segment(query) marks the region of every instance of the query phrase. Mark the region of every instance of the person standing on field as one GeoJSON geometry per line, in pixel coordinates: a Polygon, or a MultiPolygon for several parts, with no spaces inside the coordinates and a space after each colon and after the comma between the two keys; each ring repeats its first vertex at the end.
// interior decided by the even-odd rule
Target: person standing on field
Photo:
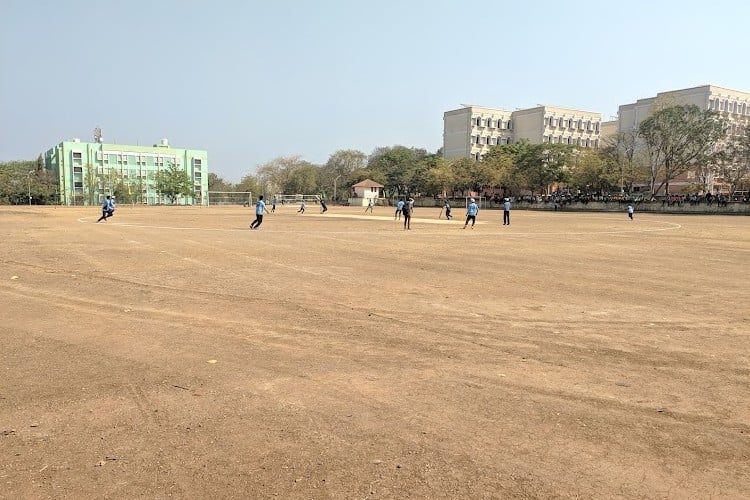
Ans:
{"type": "Polygon", "coordinates": [[[451,207],[448,200],[446,199],[444,203],[443,210],[445,211],[446,219],[449,220],[452,218],[451,213],[451,207]]]}
{"type": "Polygon", "coordinates": [[[472,230],[475,224],[479,209],[478,205],[476,203],[474,198],[471,198],[468,206],[467,207],[467,214],[465,224],[462,229],[465,229],[470,221],[471,221],[472,230]]]}
{"type": "Polygon", "coordinates": [[[301,213],[304,214],[305,212],[305,210],[306,204],[304,200],[302,200],[300,206],[300,207],[297,213],[301,213]]]}
{"type": "Polygon", "coordinates": [[[256,218],[250,225],[250,230],[258,229],[261,224],[262,224],[264,211],[267,215],[269,213],[263,200],[263,195],[260,195],[256,204],[256,218]]]}
{"type": "Polygon", "coordinates": [[[368,205],[365,211],[365,214],[369,211],[371,215],[373,212],[373,208],[374,204],[372,198],[370,198],[368,202],[368,205]]]}
{"type": "Polygon", "coordinates": [[[404,205],[402,209],[402,212],[404,220],[404,230],[410,230],[410,222],[413,209],[413,205],[414,199],[410,198],[404,205]]]}
{"type": "Polygon", "coordinates": [[[403,212],[403,209],[405,204],[404,200],[400,199],[397,203],[394,218],[394,220],[400,219],[403,212]]]}
{"type": "Polygon", "coordinates": [[[326,201],[322,199],[320,200],[321,210],[321,214],[326,213],[328,209],[326,203],[324,202],[326,201]]]}
{"type": "Polygon", "coordinates": [[[503,214],[503,225],[510,225],[510,217],[511,203],[509,198],[504,198],[504,202],[503,205],[504,209],[503,214]]]}
{"type": "Polygon", "coordinates": [[[631,219],[629,220],[633,220],[634,211],[634,207],[632,203],[629,203],[627,208],[628,216],[631,219]]]}

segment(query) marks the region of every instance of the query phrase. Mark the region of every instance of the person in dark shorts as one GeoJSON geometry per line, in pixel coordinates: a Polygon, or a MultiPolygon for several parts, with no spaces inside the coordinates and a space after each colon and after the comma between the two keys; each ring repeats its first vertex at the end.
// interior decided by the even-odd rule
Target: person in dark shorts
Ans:
{"type": "Polygon", "coordinates": [[[102,204],[102,215],[97,221],[97,223],[103,220],[105,223],[108,218],[113,216],[114,212],[114,202],[108,194],[102,204]]]}
{"type": "Polygon", "coordinates": [[[250,225],[250,230],[258,229],[261,224],[262,224],[264,211],[267,215],[269,213],[263,200],[263,195],[260,195],[255,205],[256,207],[256,218],[250,225]]]}
{"type": "Polygon", "coordinates": [[[402,209],[402,213],[404,221],[404,230],[410,230],[410,223],[411,217],[413,210],[413,204],[414,200],[411,198],[404,203],[404,205],[402,209]]]}
{"type": "Polygon", "coordinates": [[[467,207],[467,214],[465,224],[463,227],[465,230],[470,220],[472,229],[474,227],[479,209],[478,205],[476,203],[474,198],[471,198],[468,206],[467,207]]]}

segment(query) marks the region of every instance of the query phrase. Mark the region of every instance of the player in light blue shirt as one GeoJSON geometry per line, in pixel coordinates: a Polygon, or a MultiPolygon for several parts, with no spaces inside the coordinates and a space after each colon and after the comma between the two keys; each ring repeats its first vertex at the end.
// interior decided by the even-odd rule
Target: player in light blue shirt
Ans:
{"type": "Polygon", "coordinates": [[[510,225],[510,215],[511,203],[509,198],[505,198],[503,204],[504,208],[503,217],[503,225],[510,225]]]}
{"type": "Polygon", "coordinates": [[[256,207],[256,218],[250,225],[251,230],[257,229],[262,224],[264,211],[267,215],[269,213],[263,200],[263,195],[260,195],[255,205],[256,207]]]}
{"type": "Polygon", "coordinates": [[[465,229],[471,219],[471,223],[472,230],[475,224],[479,209],[478,205],[476,203],[474,198],[471,198],[468,206],[467,207],[467,215],[464,227],[462,228],[465,229]]]}
{"type": "Polygon", "coordinates": [[[394,218],[394,220],[398,219],[400,220],[403,210],[405,204],[404,200],[400,199],[397,203],[394,218]]]}
{"type": "Polygon", "coordinates": [[[115,208],[114,202],[108,194],[102,204],[102,215],[97,221],[97,223],[103,220],[105,223],[108,218],[113,216],[115,208]]]}
{"type": "Polygon", "coordinates": [[[630,220],[633,220],[634,208],[633,204],[629,202],[627,210],[630,220]]]}

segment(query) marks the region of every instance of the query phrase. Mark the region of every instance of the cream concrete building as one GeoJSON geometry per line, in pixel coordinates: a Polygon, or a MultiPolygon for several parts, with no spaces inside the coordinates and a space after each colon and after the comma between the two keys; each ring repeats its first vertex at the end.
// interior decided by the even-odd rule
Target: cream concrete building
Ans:
{"type": "Polygon", "coordinates": [[[466,106],[460,109],[444,112],[444,131],[443,154],[446,159],[469,157],[477,159],[487,152],[491,146],[499,144],[510,144],[513,140],[513,124],[511,111],[476,106],[466,106]]]}
{"type": "Polygon", "coordinates": [[[706,85],[697,87],[663,92],[659,93],[654,97],[639,99],[634,103],[619,106],[618,132],[624,132],[636,130],[640,124],[655,111],[668,106],[692,104],[704,110],[712,110],[718,112],[729,121],[730,131],[733,135],[741,132],[742,128],[750,123],[750,93],[733,90],[711,85],[706,85]]]}
{"type": "MultiPolygon", "coordinates": [[[[695,105],[704,110],[711,110],[717,112],[728,122],[729,128],[728,133],[732,135],[742,134],[750,124],[750,93],[725,88],[712,85],[705,85],[696,87],[662,92],[653,97],[638,99],[636,102],[619,106],[618,119],[618,133],[636,133],[640,124],[656,111],[666,107],[678,105],[695,105]]],[[[670,191],[678,192],[693,185],[696,181],[696,170],[690,170],[670,181],[670,191]]],[[[719,192],[727,187],[723,185],[723,180],[712,173],[706,177],[708,192],[719,192]]]]}
{"type": "Polygon", "coordinates": [[[534,108],[512,111],[476,106],[466,106],[444,113],[444,131],[443,156],[447,159],[469,157],[478,160],[493,146],[500,144],[508,144],[523,140],[536,144],[544,143],[567,144],[595,148],[600,146],[601,114],[592,112],[552,106],[539,106],[534,108]]]}

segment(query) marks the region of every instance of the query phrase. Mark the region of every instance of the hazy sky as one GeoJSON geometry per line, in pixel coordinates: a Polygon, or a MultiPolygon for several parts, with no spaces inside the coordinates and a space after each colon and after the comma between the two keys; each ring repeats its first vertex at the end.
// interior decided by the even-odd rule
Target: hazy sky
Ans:
{"type": "Polygon", "coordinates": [[[209,169],[233,182],[276,156],[298,155],[314,163],[324,163],[336,149],[357,149],[369,154],[375,147],[399,144],[437,150],[442,144],[442,112],[468,104],[512,109],[549,104],[601,112],[605,119],[617,113],[618,106],[661,91],[712,84],[750,92],[750,8],[744,0],[587,1],[329,0],[88,0],[0,0],[0,160],[31,159],[60,141],[76,137],[90,142],[93,128],[100,125],[106,142],[152,145],[165,136],[173,146],[209,150],[209,169]]]}

